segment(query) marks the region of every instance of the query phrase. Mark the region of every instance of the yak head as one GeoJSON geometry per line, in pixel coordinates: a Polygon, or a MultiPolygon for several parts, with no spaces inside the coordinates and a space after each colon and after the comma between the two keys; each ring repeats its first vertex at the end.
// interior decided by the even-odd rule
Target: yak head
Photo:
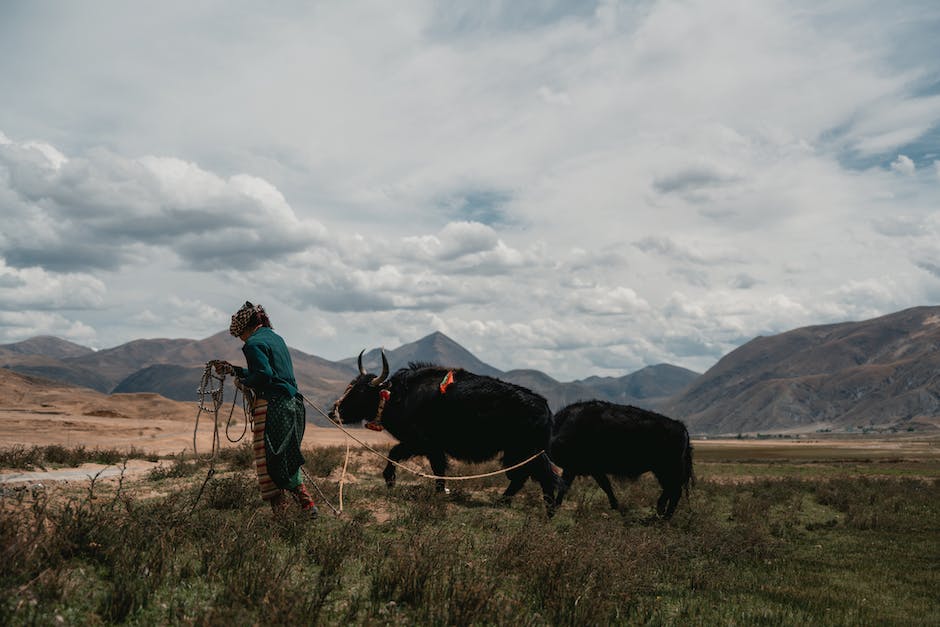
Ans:
{"type": "Polygon", "coordinates": [[[389,373],[389,365],[383,348],[381,352],[382,364],[382,372],[378,376],[367,373],[362,364],[362,357],[364,350],[359,354],[358,363],[359,375],[351,381],[340,398],[335,402],[329,414],[330,419],[342,423],[352,423],[364,420],[372,420],[377,416],[384,388],[382,384],[386,381],[389,373]]]}

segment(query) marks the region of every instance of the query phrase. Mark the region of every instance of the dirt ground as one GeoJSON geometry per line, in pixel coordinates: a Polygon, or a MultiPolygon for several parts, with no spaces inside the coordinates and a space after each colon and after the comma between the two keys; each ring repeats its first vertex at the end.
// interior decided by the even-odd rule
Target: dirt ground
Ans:
{"type": "MultiPolygon", "coordinates": [[[[58,444],[70,448],[77,447],[128,450],[133,447],[142,452],[165,456],[193,452],[194,427],[199,416],[199,427],[196,433],[196,453],[203,455],[210,453],[214,429],[214,415],[198,412],[198,403],[173,401],[155,394],[102,394],[83,388],[55,385],[0,369],[0,449],[23,446],[58,444]]],[[[694,446],[699,456],[707,459],[709,450],[765,451],[769,455],[791,455],[802,449],[808,453],[812,448],[838,449],[846,453],[850,451],[878,451],[881,455],[898,454],[935,459],[940,455],[940,437],[860,437],[810,434],[794,438],[695,440],[694,446]]],[[[307,448],[350,445],[354,450],[362,447],[338,428],[307,425],[303,446],[307,448]]],[[[228,441],[243,435],[244,416],[240,407],[234,408],[233,419],[226,438],[225,426],[231,407],[227,405],[220,413],[220,440],[223,447],[239,445],[228,441]]],[[[394,441],[389,435],[360,428],[353,428],[348,431],[358,440],[370,446],[385,446],[394,441]]],[[[36,474],[0,468],[0,481],[59,480],[49,473],[36,474]]],[[[101,466],[88,465],[77,469],[63,469],[69,477],[61,480],[80,479],[101,470],[101,466]]],[[[134,474],[151,469],[153,464],[134,459],[127,471],[134,474]]]]}
{"type": "MultiPolygon", "coordinates": [[[[19,445],[27,447],[58,444],[70,448],[76,447],[127,450],[134,446],[137,450],[162,456],[193,452],[195,428],[199,419],[195,442],[197,454],[204,455],[211,451],[215,419],[212,413],[200,413],[198,403],[173,401],[159,395],[139,393],[106,395],[88,389],[54,384],[0,369],[0,450],[19,445]]],[[[307,425],[303,445],[307,448],[345,445],[348,436],[338,428],[307,425]]],[[[225,428],[232,406],[224,406],[220,412],[219,438],[223,447],[239,445],[228,440],[241,437],[246,426],[242,407],[235,407],[227,438],[225,428]]],[[[356,438],[372,446],[384,445],[394,440],[384,432],[375,432],[361,428],[348,429],[356,438]]],[[[0,468],[0,480],[9,481],[16,474],[23,481],[39,478],[54,480],[50,473],[34,474],[0,468]]],[[[87,465],[78,469],[62,470],[73,478],[83,478],[100,470],[101,466],[87,465]]],[[[153,466],[136,460],[127,468],[131,474],[148,470],[153,466]]],[[[243,437],[250,441],[251,436],[248,432],[243,437]]]]}

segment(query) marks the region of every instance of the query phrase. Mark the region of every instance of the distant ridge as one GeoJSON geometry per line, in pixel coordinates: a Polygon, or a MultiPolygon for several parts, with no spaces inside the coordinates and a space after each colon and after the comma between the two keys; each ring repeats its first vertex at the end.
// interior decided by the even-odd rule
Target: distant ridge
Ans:
{"type": "MultiPolygon", "coordinates": [[[[240,341],[221,331],[205,339],[139,339],[105,350],[96,351],[75,345],[67,350],[53,338],[19,343],[37,354],[9,351],[10,345],[0,346],[0,365],[14,370],[90,388],[105,393],[152,392],[178,401],[195,401],[197,388],[206,360],[223,359],[240,364],[244,362],[240,341]],[[40,354],[47,349],[66,356],[57,358],[40,354]]],[[[631,402],[655,409],[669,390],[678,391],[698,374],[669,365],[653,366],[622,377],[593,377],[583,381],[564,383],[536,370],[516,370],[504,372],[482,361],[444,333],[435,331],[417,340],[385,351],[392,371],[414,362],[462,368],[475,373],[492,376],[527,387],[545,396],[554,411],[573,401],[594,398],[631,402]]],[[[334,362],[291,348],[298,384],[306,397],[326,412],[357,372],[357,356],[334,362]]],[[[377,374],[381,368],[380,348],[371,348],[363,356],[364,368],[377,374]]],[[[319,424],[327,424],[326,420],[310,407],[307,417],[319,424]]]]}
{"type": "MultiPolygon", "coordinates": [[[[500,376],[502,372],[480,360],[462,346],[438,330],[418,340],[390,350],[384,350],[392,372],[406,366],[411,362],[422,363],[431,363],[442,366],[463,368],[474,373],[491,376],[500,376]]],[[[377,373],[381,370],[380,348],[375,348],[363,354],[363,366],[368,372],[377,373]]],[[[357,369],[357,357],[351,357],[340,361],[339,363],[348,364],[352,369],[357,369]]]]}
{"type": "Polygon", "coordinates": [[[728,354],[665,407],[674,416],[685,420],[694,433],[722,433],[825,429],[840,430],[892,429],[899,430],[931,428],[940,423],[940,307],[917,307],[870,320],[806,327],[768,337],[758,337],[728,354]]]}
{"type": "MultiPolygon", "coordinates": [[[[392,371],[413,362],[429,362],[493,376],[524,386],[544,395],[554,411],[574,401],[594,398],[645,407],[685,421],[693,433],[706,434],[884,430],[919,430],[940,428],[940,307],[917,307],[866,321],[810,326],[767,337],[758,337],[729,353],[703,375],[668,364],[650,366],[621,377],[593,377],[562,383],[539,371],[528,369],[502,371],[484,362],[443,333],[436,331],[411,343],[386,350],[392,371]]],[[[155,392],[177,400],[194,401],[198,377],[206,361],[215,357],[242,364],[241,342],[222,331],[202,340],[170,339],[137,340],[108,350],[96,351],[48,336],[0,346],[0,367],[105,392],[126,391],[155,392]]],[[[291,349],[298,381],[304,395],[326,411],[356,373],[356,355],[336,362],[291,349]]],[[[367,347],[365,367],[376,374],[380,368],[379,348],[367,347]]],[[[314,410],[307,411],[310,419],[327,424],[314,410]]]]}
{"type": "Polygon", "coordinates": [[[45,335],[31,338],[15,343],[0,346],[0,355],[3,352],[24,355],[39,355],[58,359],[83,356],[94,353],[93,349],[70,342],[57,337],[45,335]]]}

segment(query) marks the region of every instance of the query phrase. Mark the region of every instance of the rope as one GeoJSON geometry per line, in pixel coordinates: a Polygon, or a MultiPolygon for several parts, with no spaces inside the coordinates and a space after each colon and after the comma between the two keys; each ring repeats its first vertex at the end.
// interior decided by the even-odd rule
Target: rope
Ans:
{"type": "Polygon", "coordinates": [[[509,467],[503,468],[499,470],[480,474],[459,476],[447,476],[430,474],[408,466],[390,458],[375,449],[353,435],[338,423],[330,419],[328,415],[316,405],[310,401],[305,396],[305,401],[338,428],[368,451],[405,471],[424,478],[439,480],[470,480],[484,478],[501,474],[515,469],[525,465],[545,453],[544,449],[534,454],[525,460],[509,467]]]}
{"type": "Polygon", "coordinates": [[[218,413],[223,401],[223,394],[224,378],[213,372],[214,361],[206,362],[197,393],[199,397],[199,404],[196,417],[193,436],[193,445],[194,455],[198,460],[197,437],[200,419],[203,412],[214,414],[214,428],[211,448],[210,459],[214,459],[218,451],[220,443],[219,434],[218,413]],[[206,407],[207,396],[211,401],[212,409],[206,407]]]}
{"type": "Polygon", "coordinates": [[[339,509],[333,506],[327,498],[325,494],[316,482],[311,477],[303,465],[300,467],[303,474],[310,484],[314,486],[314,487],[320,495],[322,499],[333,511],[335,515],[339,516],[342,512],[342,479],[340,483],[340,505],[339,509]]]}

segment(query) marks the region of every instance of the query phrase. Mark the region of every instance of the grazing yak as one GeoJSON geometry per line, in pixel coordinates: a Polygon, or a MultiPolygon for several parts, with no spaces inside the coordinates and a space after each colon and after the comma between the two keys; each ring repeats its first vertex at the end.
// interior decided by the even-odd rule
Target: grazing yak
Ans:
{"type": "MultiPolygon", "coordinates": [[[[352,380],[329,414],[331,419],[346,423],[368,420],[366,427],[386,430],[399,441],[390,451],[389,458],[397,462],[418,455],[427,456],[435,475],[443,476],[447,468],[448,456],[462,461],[477,462],[491,459],[502,451],[502,467],[511,467],[542,451],[547,452],[551,435],[552,415],[545,398],[525,388],[490,377],[428,364],[411,364],[388,377],[389,367],[383,350],[381,375],[368,374],[362,366],[362,352],[358,358],[359,375],[352,380]]],[[[501,498],[507,500],[520,490],[529,476],[540,484],[549,515],[553,512],[556,478],[547,457],[545,452],[523,466],[506,471],[510,481],[501,498]]],[[[382,473],[389,488],[395,484],[396,468],[389,462],[382,473]]],[[[437,479],[437,491],[444,491],[444,480],[437,479]]]]}
{"type": "Polygon", "coordinates": [[[553,434],[550,452],[551,460],[564,469],[555,503],[558,507],[577,475],[591,475],[607,495],[611,508],[618,509],[618,504],[607,474],[635,479],[650,470],[659,482],[662,492],[657,502],[657,513],[667,519],[671,517],[678,503],[683,489],[688,493],[690,483],[694,483],[692,464],[692,450],[687,429],[683,423],[644,409],[599,401],[587,401],[570,405],[559,411],[553,418],[553,434]]]}

